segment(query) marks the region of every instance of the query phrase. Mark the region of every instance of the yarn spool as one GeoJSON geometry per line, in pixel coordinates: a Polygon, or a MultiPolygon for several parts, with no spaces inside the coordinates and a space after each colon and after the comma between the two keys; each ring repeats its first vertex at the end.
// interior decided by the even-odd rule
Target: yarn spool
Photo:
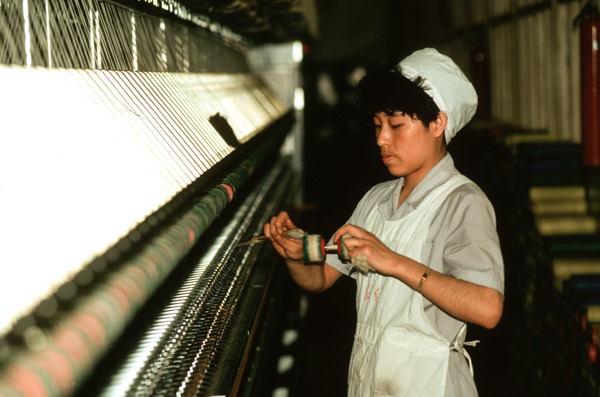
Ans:
{"type": "MultiPolygon", "coordinates": [[[[364,254],[357,255],[357,256],[351,259],[347,248],[344,242],[346,239],[355,238],[349,234],[345,234],[340,237],[337,246],[331,246],[331,248],[337,248],[337,252],[340,259],[344,262],[349,262],[351,266],[351,269],[355,269],[365,274],[369,272],[374,270],[369,264],[364,254]]],[[[328,250],[329,246],[324,249],[328,250]]]]}
{"type": "Polygon", "coordinates": [[[344,240],[347,238],[351,238],[353,237],[349,234],[345,234],[340,237],[340,238],[337,245],[337,249],[339,258],[343,261],[347,261],[351,259],[350,258],[349,253],[347,248],[344,244],[344,240]]]}
{"type": "Polygon", "coordinates": [[[320,235],[314,234],[306,234],[302,237],[303,249],[303,254],[305,262],[324,262],[326,253],[325,245],[325,241],[320,235]]]}
{"type": "Polygon", "coordinates": [[[321,235],[313,234],[305,234],[303,237],[303,250],[304,260],[307,262],[319,262],[324,261],[327,252],[336,252],[342,261],[349,261],[350,259],[349,253],[347,248],[344,244],[345,239],[353,237],[348,234],[342,235],[336,244],[329,245],[325,245],[325,241],[321,235]]]}
{"type": "Polygon", "coordinates": [[[351,263],[351,269],[356,269],[364,273],[367,273],[374,270],[372,268],[368,263],[364,255],[359,255],[352,260],[344,243],[345,238],[353,238],[350,234],[345,234],[340,237],[337,244],[325,245],[325,240],[319,235],[312,235],[306,234],[302,237],[303,241],[303,254],[305,262],[322,262],[325,260],[326,252],[336,252],[342,261],[351,263]]]}

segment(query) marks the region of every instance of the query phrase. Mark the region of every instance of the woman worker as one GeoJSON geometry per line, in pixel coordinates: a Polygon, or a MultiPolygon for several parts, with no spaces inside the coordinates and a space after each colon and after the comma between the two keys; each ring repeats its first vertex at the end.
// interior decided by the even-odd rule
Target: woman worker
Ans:
{"type": "Polygon", "coordinates": [[[355,278],[357,285],[357,324],[349,371],[348,396],[477,396],[470,360],[464,348],[467,322],[491,329],[498,324],[503,311],[504,269],[496,228],[494,211],[488,199],[478,186],[457,171],[446,146],[474,115],[477,105],[477,96],[472,85],[452,60],[434,49],[426,48],[410,55],[391,70],[380,70],[366,75],[358,85],[358,102],[373,115],[377,143],[384,163],[395,179],[378,184],[365,194],[345,225],[336,231],[332,241],[337,243],[342,235],[349,234],[354,238],[343,239],[351,258],[365,258],[372,270],[364,272],[330,254],[322,264],[304,263],[300,240],[288,237],[283,231],[297,228],[285,211],[275,216],[264,227],[264,232],[285,261],[292,277],[299,286],[309,291],[319,292],[331,287],[343,274],[355,278]]]}

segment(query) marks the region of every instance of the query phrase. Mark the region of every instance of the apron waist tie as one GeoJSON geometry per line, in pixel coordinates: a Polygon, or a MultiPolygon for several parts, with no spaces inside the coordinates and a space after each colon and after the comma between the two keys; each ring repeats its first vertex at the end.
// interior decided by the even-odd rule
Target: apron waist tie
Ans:
{"type": "Polygon", "coordinates": [[[466,330],[466,324],[463,324],[463,326],[457,335],[454,341],[451,346],[451,350],[457,351],[462,353],[468,362],[471,375],[474,377],[474,370],[471,357],[470,356],[466,349],[464,349],[464,346],[470,346],[474,347],[481,341],[477,340],[464,342],[462,347],[458,342],[466,330]]]}

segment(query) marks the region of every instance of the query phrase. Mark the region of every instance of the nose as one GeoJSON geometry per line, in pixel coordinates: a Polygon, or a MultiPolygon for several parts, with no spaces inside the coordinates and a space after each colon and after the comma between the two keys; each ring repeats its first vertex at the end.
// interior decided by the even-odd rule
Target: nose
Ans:
{"type": "Polygon", "coordinates": [[[383,147],[389,144],[389,129],[382,125],[382,126],[377,129],[376,132],[376,142],[379,147],[383,147]]]}

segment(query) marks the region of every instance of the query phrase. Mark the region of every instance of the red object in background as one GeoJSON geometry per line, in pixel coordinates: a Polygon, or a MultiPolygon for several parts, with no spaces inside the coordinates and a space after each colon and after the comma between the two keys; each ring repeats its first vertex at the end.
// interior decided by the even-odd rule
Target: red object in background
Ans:
{"type": "Polygon", "coordinates": [[[581,63],[582,117],[582,162],[584,166],[600,166],[600,47],[600,16],[596,5],[588,8],[586,17],[580,22],[581,63]]]}

